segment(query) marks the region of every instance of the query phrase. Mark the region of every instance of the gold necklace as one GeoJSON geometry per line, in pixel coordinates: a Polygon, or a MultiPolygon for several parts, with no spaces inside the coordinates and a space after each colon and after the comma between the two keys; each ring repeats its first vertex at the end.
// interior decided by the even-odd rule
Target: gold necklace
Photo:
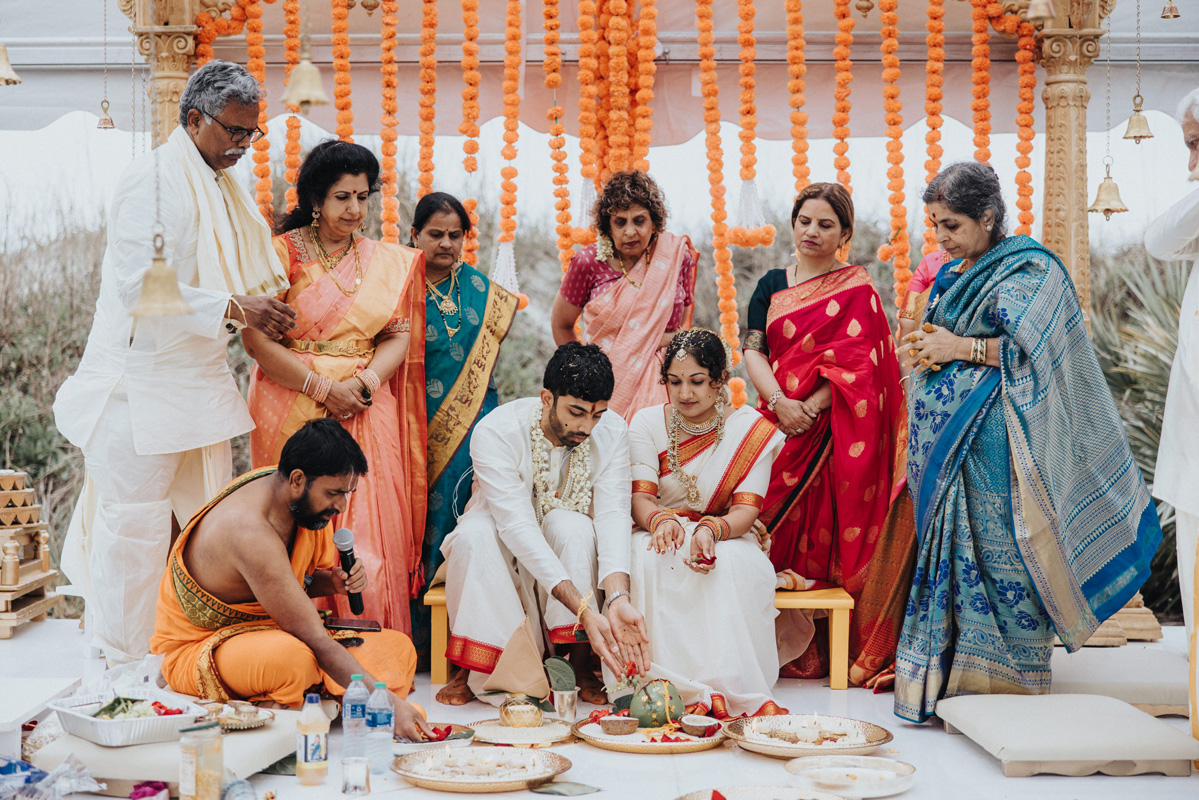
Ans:
{"type": "MultiPolygon", "coordinates": [[[[685,472],[679,458],[679,445],[680,433],[684,422],[678,410],[672,406],[671,421],[668,451],[669,465],[671,472],[685,489],[687,498],[687,505],[694,510],[701,510],[701,500],[696,479],[685,472]]],[[[723,436],[723,415],[718,408],[715,416],[716,440],[714,446],[719,446],[723,436]]]]}
{"type": "Polygon", "coordinates": [[[457,278],[457,269],[451,269],[451,285],[447,293],[443,295],[426,277],[426,287],[440,300],[435,305],[446,329],[450,340],[459,332],[462,326],[461,301],[460,285],[457,278]],[[457,326],[451,326],[447,316],[457,315],[457,326]],[[457,292],[457,304],[452,300],[450,296],[457,292]]]}
{"type": "Polygon", "coordinates": [[[653,246],[656,240],[656,233],[650,240],[643,251],[638,257],[631,269],[626,269],[623,260],[618,253],[616,256],[621,272],[626,281],[636,288],[640,289],[643,282],[635,282],[628,274],[641,262],[642,258],[646,258],[649,251],[653,246]]]}
{"type": "Polygon", "coordinates": [[[348,297],[354,295],[361,285],[363,274],[361,266],[357,241],[351,232],[350,243],[345,247],[340,256],[335,257],[330,255],[325,249],[320,239],[317,229],[312,229],[311,234],[313,242],[317,251],[318,257],[327,273],[341,292],[348,297]],[[351,248],[354,254],[356,274],[353,289],[347,289],[340,281],[335,273],[335,268],[351,248]]]}

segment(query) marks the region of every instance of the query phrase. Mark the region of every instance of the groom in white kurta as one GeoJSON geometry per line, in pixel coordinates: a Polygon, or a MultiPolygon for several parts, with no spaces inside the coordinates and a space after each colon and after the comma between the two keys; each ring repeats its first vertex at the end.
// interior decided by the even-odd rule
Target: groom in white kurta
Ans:
{"type": "MultiPolygon", "coordinates": [[[[595,346],[568,342],[558,349],[548,366],[541,396],[512,401],[491,412],[475,427],[470,446],[474,472],[473,494],[457,525],[441,546],[446,559],[446,594],[451,633],[447,659],[469,671],[469,692],[478,695],[514,648],[508,646],[530,620],[534,648],[540,653],[545,637],[553,644],[574,644],[577,621],[603,662],[619,673],[628,659],[643,668],[647,639],[642,618],[629,601],[629,567],[631,532],[631,483],[627,425],[619,415],[605,411],[613,383],[608,358],[595,346]]],[[[438,697],[445,703],[456,691],[460,702],[467,698],[460,674],[438,697]]],[[[585,665],[574,664],[581,688],[589,683],[585,665]]],[[[541,670],[540,658],[527,663],[536,678],[541,670]]],[[[516,691],[520,686],[488,687],[516,691]]]]}
{"type": "MultiPolygon", "coordinates": [[[[1192,267],[1181,306],[1178,340],[1169,382],[1153,487],[1154,496],[1174,506],[1178,572],[1186,631],[1190,645],[1190,711],[1193,733],[1199,739],[1199,708],[1196,701],[1196,685],[1199,668],[1196,645],[1196,616],[1199,612],[1196,573],[1199,544],[1199,271],[1193,267],[1199,259],[1199,190],[1194,190],[1177,202],[1149,226],[1145,234],[1145,246],[1150,255],[1161,260],[1190,260],[1192,267]]],[[[1176,115],[1189,151],[1188,170],[1194,178],[1199,178],[1199,89],[1194,89],[1180,104],[1176,115]]]]}
{"type": "Polygon", "coordinates": [[[288,285],[285,271],[270,242],[270,231],[246,191],[227,172],[247,149],[257,128],[259,87],[255,79],[239,65],[214,60],[195,72],[180,100],[180,125],[163,145],[133,161],[116,186],[109,214],[110,223],[93,326],[78,370],[60,389],[54,407],[57,426],[66,438],[83,451],[87,478],[63,548],[62,567],[85,597],[94,646],[101,649],[111,666],[145,656],[155,621],[156,588],[165,565],[172,532],[232,479],[230,440],[254,426],[227,362],[226,347],[234,330],[248,325],[278,339],[292,326],[293,310],[272,297],[288,285]],[[179,291],[194,313],[167,317],[130,317],[153,257],[155,232],[164,236],[166,258],[178,277],[179,291]]]}

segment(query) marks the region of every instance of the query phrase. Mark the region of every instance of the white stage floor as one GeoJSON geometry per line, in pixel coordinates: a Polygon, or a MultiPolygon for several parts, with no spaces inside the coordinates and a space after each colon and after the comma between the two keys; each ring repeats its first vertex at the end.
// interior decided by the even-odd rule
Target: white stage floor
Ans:
{"type": "MultiPolygon", "coordinates": [[[[1082,778],[1051,776],[1004,778],[998,762],[964,736],[947,735],[937,721],[921,726],[902,722],[892,714],[892,694],[875,694],[859,689],[835,692],[819,681],[784,680],[776,687],[775,700],[795,713],[819,713],[863,719],[883,726],[894,734],[894,741],[876,754],[912,763],[917,769],[915,787],[899,797],[908,800],[1134,800],[1199,798],[1199,774],[1187,778],[1152,776],[1116,777],[1098,775],[1082,778]]],[[[663,756],[610,753],[581,743],[554,748],[574,765],[561,779],[590,784],[603,790],[594,797],[670,800],[690,791],[733,786],[785,786],[784,762],[729,747],[703,753],[663,756]]],[[[102,668],[86,658],[85,641],[75,621],[53,620],[21,627],[10,640],[0,640],[0,687],[11,677],[83,677],[102,668]]],[[[477,701],[461,707],[441,706],[434,701],[428,673],[418,675],[412,700],[425,706],[434,722],[467,723],[498,716],[494,708],[477,701]]],[[[334,759],[327,782],[321,787],[301,787],[294,777],[256,776],[252,781],[260,793],[274,790],[279,800],[310,800],[339,797],[340,771],[334,759]]],[[[410,786],[401,778],[372,776],[372,795],[414,800],[449,796],[410,786]]],[[[1185,653],[1183,629],[1168,626],[1160,643],[1128,645],[1185,653]]],[[[1190,725],[1185,718],[1165,717],[1164,722],[1187,732],[1190,725]]],[[[330,752],[340,753],[340,730],[335,726],[331,735],[330,752]]],[[[518,792],[505,797],[544,797],[528,792],[518,792]]],[[[593,707],[580,703],[580,717],[593,707]]]]}

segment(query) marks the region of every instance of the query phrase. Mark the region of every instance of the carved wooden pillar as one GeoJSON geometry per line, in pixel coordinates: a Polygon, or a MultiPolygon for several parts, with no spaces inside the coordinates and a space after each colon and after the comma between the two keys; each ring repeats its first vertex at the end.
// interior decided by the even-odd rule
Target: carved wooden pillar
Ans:
{"type": "Polygon", "coordinates": [[[1104,32],[1099,26],[1114,5],[1114,0],[1057,0],[1059,16],[1045,25],[1040,35],[1041,61],[1047,75],[1042,97],[1045,108],[1044,186],[1041,242],[1061,257],[1075,283],[1083,311],[1090,318],[1090,278],[1086,136],[1087,128],[1087,107],[1090,96],[1086,72],[1099,53],[1099,40],[1104,32]]]}

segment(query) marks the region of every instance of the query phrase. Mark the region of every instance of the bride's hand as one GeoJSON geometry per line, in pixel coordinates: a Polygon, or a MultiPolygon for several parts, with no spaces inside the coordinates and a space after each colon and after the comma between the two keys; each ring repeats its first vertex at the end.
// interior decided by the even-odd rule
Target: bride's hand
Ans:
{"type": "Polygon", "coordinates": [[[683,543],[685,539],[685,531],[678,519],[673,519],[660,524],[652,537],[647,550],[652,550],[658,554],[665,554],[669,551],[676,551],[683,543]]]}
{"type": "Polygon", "coordinates": [[[690,569],[701,574],[707,574],[715,567],[715,536],[707,525],[697,527],[691,538],[690,554],[684,561],[690,569]],[[706,563],[701,557],[711,563],[706,563]]]}

